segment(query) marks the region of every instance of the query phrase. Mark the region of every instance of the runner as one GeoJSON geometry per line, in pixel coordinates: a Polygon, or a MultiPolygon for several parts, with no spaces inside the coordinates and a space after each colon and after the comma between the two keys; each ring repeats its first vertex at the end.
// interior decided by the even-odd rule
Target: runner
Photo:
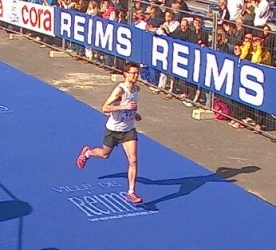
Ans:
{"type": "Polygon", "coordinates": [[[135,192],[135,188],[137,173],[137,143],[138,139],[136,130],[134,125],[134,121],[140,121],[142,118],[137,112],[138,93],[140,89],[135,83],[137,82],[139,74],[139,69],[137,65],[133,63],[126,63],[123,70],[123,74],[125,81],[117,85],[107,99],[103,106],[103,112],[109,115],[106,125],[105,134],[102,148],[91,148],[88,146],[84,146],[77,160],[77,165],[80,169],[84,168],[87,161],[90,157],[95,157],[105,159],[109,157],[114,147],[121,143],[129,162],[128,175],[128,193],[126,197],[129,200],[134,203],[142,203],[142,198],[137,196],[135,192]]]}

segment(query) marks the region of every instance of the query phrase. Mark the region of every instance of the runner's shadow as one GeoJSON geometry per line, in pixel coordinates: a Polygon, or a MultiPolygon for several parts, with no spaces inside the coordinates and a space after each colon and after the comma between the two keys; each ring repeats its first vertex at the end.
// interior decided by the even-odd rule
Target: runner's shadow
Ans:
{"type": "MultiPolygon", "coordinates": [[[[175,185],[179,185],[180,187],[178,191],[153,200],[146,203],[141,204],[140,206],[147,210],[158,210],[156,206],[158,203],[173,199],[190,194],[192,192],[203,185],[208,182],[235,182],[236,180],[231,178],[237,175],[242,174],[251,173],[260,170],[260,168],[256,166],[248,166],[238,169],[224,167],[221,167],[217,169],[216,173],[204,176],[186,177],[175,179],[155,180],[151,180],[147,178],[141,177],[137,177],[137,182],[147,185],[169,185],[167,186],[175,185]]],[[[112,178],[127,178],[127,173],[116,173],[118,174],[113,174],[99,177],[99,179],[112,178]]]]}

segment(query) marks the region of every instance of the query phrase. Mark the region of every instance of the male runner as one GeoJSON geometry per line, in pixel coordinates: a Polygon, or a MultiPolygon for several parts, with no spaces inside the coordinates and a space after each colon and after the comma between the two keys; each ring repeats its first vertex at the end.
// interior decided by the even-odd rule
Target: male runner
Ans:
{"type": "Polygon", "coordinates": [[[104,104],[102,109],[104,113],[109,115],[106,125],[105,133],[102,148],[91,148],[88,146],[84,146],[77,160],[77,166],[82,169],[85,166],[86,162],[91,156],[106,159],[109,157],[114,147],[121,143],[129,162],[128,175],[128,193],[126,197],[129,200],[134,203],[142,203],[142,198],[137,196],[135,192],[135,188],[137,173],[137,143],[138,139],[136,130],[134,126],[134,120],[139,121],[143,118],[136,112],[137,108],[139,86],[135,85],[138,79],[139,73],[139,69],[137,65],[133,63],[126,63],[123,70],[124,82],[118,84],[111,93],[104,104]]]}

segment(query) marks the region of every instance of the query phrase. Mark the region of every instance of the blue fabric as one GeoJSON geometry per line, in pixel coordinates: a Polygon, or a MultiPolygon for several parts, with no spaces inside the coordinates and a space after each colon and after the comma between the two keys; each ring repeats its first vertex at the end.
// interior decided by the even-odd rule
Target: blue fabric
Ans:
{"type": "Polygon", "coordinates": [[[125,200],[124,195],[127,188],[126,171],[128,165],[122,147],[115,148],[109,160],[89,159],[85,168],[81,170],[76,167],[75,162],[82,146],[87,145],[93,146],[100,145],[102,141],[106,116],[72,97],[36,79],[0,62],[0,91],[1,95],[0,110],[0,129],[1,133],[0,148],[0,249],[15,249],[102,250],[106,249],[119,250],[181,250],[185,249],[200,250],[212,250],[216,249],[231,250],[273,250],[276,245],[275,230],[276,212],[274,207],[250,194],[235,184],[235,177],[240,174],[259,171],[258,167],[250,167],[218,168],[217,173],[213,173],[142,134],[139,134],[139,175],[137,181],[137,193],[144,198],[144,204],[135,206],[125,200]],[[222,173],[228,177],[220,177],[222,173]]]}

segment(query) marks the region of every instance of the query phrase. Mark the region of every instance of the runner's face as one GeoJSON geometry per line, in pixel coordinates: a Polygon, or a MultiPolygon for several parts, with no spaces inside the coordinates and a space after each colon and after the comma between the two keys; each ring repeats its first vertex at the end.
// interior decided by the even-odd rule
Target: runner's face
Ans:
{"type": "Polygon", "coordinates": [[[135,83],[136,82],[137,82],[139,76],[139,72],[138,68],[134,67],[131,67],[128,72],[126,72],[127,79],[131,82],[135,83]]]}

